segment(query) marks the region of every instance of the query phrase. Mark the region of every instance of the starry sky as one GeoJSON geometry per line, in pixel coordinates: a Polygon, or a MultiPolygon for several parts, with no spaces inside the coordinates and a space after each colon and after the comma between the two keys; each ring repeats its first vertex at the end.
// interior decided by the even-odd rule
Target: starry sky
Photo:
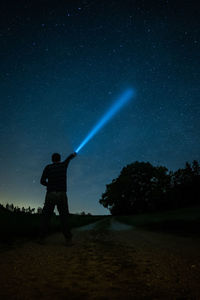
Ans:
{"type": "Polygon", "coordinates": [[[113,101],[128,87],[133,87],[137,96],[125,107],[81,150],[79,154],[70,164],[68,170],[68,194],[70,211],[74,213],[83,211],[95,214],[109,214],[98,202],[108,183],[118,176],[124,166],[135,161],[148,161],[154,165],[165,165],[170,171],[184,166],[186,161],[200,160],[200,103],[199,99],[200,85],[199,63],[200,59],[200,26],[198,1],[124,0],[107,1],[101,0],[47,1],[22,0],[22,1],[2,1],[0,5],[0,65],[1,69],[0,78],[0,203],[13,203],[20,206],[31,207],[43,206],[45,189],[40,183],[41,174],[45,166],[51,162],[51,153],[60,152],[63,159],[75,150],[113,101]]]}

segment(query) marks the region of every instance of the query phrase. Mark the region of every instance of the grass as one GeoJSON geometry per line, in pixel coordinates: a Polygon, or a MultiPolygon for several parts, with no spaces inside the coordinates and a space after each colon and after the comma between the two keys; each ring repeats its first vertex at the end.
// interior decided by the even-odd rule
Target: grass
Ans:
{"type": "MultiPolygon", "coordinates": [[[[193,236],[195,237],[200,235],[200,206],[195,207],[191,207],[168,211],[164,212],[143,214],[128,216],[118,216],[114,218],[118,221],[139,228],[165,233],[167,233],[184,236],[193,236]]],[[[16,238],[32,238],[37,237],[40,229],[41,215],[37,214],[32,214],[14,213],[0,207],[0,231],[1,241],[5,241],[16,238]]],[[[105,230],[109,225],[109,216],[72,215],[71,215],[69,217],[69,225],[71,229],[89,224],[100,220],[105,219],[105,222],[97,224],[98,230],[105,230]]],[[[60,231],[60,223],[59,216],[53,215],[49,233],[60,231]]]]}
{"type": "Polygon", "coordinates": [[[199,236],[200,232],[200,205],[195,207],[191,207],[174,210],[166,211],[167,212],[151,213],[138,215],[126,216],[117,216],[116,219],[120,222],[140,228],[160,232],[173,234],[183,236],[195,236],[193,237],[199,236]]]}
{"type": "MultiPolygon", "coordinates": [[[[40,229],[41,215],[37,214],[14,213],[4,209],[0,209],[0,231],[1,241],[6,241],[15,238],[33,238],[38,236],[40,229]]],[[[92,223],[104,218],[104,216],[77,215],[69,215],[69,226],[72,230],[72,228],[78,227],[92,223]]],[[[50,228],[50,233],[56,232],[61,230],[60,221],[59,216],[54,215],[51,220],[50,228]]]]}

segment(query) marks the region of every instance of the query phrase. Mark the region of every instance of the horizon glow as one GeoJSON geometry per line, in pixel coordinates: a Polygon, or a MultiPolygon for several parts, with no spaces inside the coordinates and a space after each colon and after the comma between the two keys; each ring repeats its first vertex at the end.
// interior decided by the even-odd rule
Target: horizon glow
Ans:
{"type": "Polygon", "coordinates": [[[94,127],[88,134],[82,142],[75,151],[77,153],[87,144],[102,127],[119,111],[123,106],[129,102],[134,95],[135,93],[133,89],[127,89],[114,103],[110,108],[102,117],[99,121],[94,127]]]}

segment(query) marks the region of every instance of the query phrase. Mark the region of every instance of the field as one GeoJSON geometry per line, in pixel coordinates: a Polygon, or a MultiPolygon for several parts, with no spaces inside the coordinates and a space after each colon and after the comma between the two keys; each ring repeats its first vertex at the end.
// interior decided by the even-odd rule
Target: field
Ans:
{"type": "MultiPolygon", "coordinates": [[[[200,236],[200,206],[192,207],[157,213],[153,213],[128,216],[116,216],[115,219],[120,222],[134,227],[157,232],[169,233],[181,236],[200,236]]],[[[32,238],[37,237],[40,227],[41,215],[37,214],[21,214],[8,211],[4,209],[0,209],[0,227],[1,241],[6,241],[15,238],[32,238]]],[[[71,214],[69,217],[69,225],[71,229],[93,223],[99,220],[112,218],[112,216],[102,216],[80,215],[75,215],[71,214]]],[[[50,227],[50,233],[54,233],[60,231],[60,223],[59,216],[53,215],[50,227]]]]}
{"type": "Polygon", "coordinates": [[[199,286],[200,278],[199,272],[200,264],[200,241],[199,234],[200,208],[196,207],[173,211],[144,215],[115,217],[111,216],[89,216],[71,215],[70,220],[73,236],[73,243],[70,247],[66,245],[63,235],[59,231],[59,218],[54,216],[51,227],[51,233],[46,239],[44,245],[37,244],[36,238],[39,228],[40,215],[18,215],[4,211],[1,212],[0,225],[6,242],[6,237],[15,237],[10,244],[2,243],[0,249],[1,254],[0,259],[0,299],[7,299],[92,299],[117,299],[200,299],[200,290],[199,286]]]}
{"type": "Polygon", "coordinates": [[[122,216],[116,217],[117,220],[123,223],[131,225],[135,227],[158,232],[173,234],[181,236],[190,236],[194,237],[196,236],[200,236],[200,206],[193,207],[183,208],[182,209],[166,211],[167,212],[154,213],[144,214],[132,216],[122,216]]]}
{"type": "MultiPolygon", "coordinates": [[[[40,229],[41,215],[37,214],[14,213],[7,210],[0,208],[0,234],[2,242],[10,241],[16,238],[33,238],[37,237],[40,229]]],[[[103,218],[104,216],[77,215],[76,215],[69,215],[69,224],[70,228],[74,228],[89,224],[97,221],[103,218]]],[[[60,231],[60,223],[59,216],[53,215],[50,226],[50,234],[55,232],[60,231]]]]}
{"type": "MultiPolygon", "coordinates": [[[[200,276],[199,272],[200,264],[200,237],[194,231],[191,224],[196,224],[199,220],[199,208],[192,208],[178,211],[147,215],[134,216],[112,217],[71,216],[71,222],[73,237],[72,247],[66,246],[62,233],[54,232],[46,238],[44,245],[40,245],[30,236],[21,242],[17,239],[9,246],[0,248],[1,253],[0,260],[0,299],[7,299],[78,299],[92,300],[151,299],[200,299],[200,276]],[[176,220],[182,225],[187,221],[189,225],[188,235],[184,236],[184,226],[174,234],[172,226],[176,220]],[[162,232],[162,223],[170,225],[167,231],[162,232]]],[[[26,226],[27,219],[23,218],[19,223],[26,226]]],[[[36,218],[33,228],[37,227],[38,216],[32,216],[36,218]]],[[[16,231],[23,227],[20,225],[16,231]]],[[[24,234],[30,232],[25,230],[24,234]]],[[[11,220],[11,215],[7,220],[11,220]]]]}

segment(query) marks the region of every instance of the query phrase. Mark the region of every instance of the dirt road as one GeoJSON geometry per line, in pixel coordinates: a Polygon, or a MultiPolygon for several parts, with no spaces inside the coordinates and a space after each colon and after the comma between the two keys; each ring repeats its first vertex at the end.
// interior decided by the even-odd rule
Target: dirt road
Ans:
{"type": "Polygon", "coordinates": [[[119,223],[114,220],[100,222],[73,231],[74,237],[74,245],[70,247],[65,246],[62,234],[57,234],[48,238],[45,245],[39,245],[34,242],[29,242],[1,252],[0,257],[0,299],[200,299],[200,239],[178,237],[139,230],[119,223]]]}

